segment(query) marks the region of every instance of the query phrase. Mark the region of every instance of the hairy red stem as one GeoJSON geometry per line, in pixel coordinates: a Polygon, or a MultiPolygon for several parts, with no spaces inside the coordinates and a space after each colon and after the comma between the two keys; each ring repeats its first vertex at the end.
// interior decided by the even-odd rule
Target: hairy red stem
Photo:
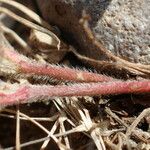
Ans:
{"type": "Polygon", "coordinates": [[[95,73],[74,69],[54,65],[46,64],[39,63],[24,56],[15,51],[16,50],[6,48],[4,47],[0,47],[0,49],[3,53],[3,57],[7,58],[8,59],[17,65],[18,72],[29,74],[42,75],[47,75],[54,78],[55,79],[67,81],[82,82],[103,82],[115,80],[113,78],[102,75],[95,73]]]}
{"type": "MultiPolygon", "coordinates": [[[[150,93],[150,80],[145,80],[143,81],[125,81],[127,82],[119,81],[114,82],[98,83],[90,83],[92,84],[87,83],[70,85],[71,86],[63,85],[53,86],[49,86],[43,85],[45,86],[35,85],[21,85],[14,93],[8,94],[0,92],[0,104],[3,105],[10,105],[23,102],[28,102],[28,100],[36,98],[47,97],[52,97],[79,96],[86,96],[103,95],[114,94],[133,93],[150,93]]],[[[13,86],[15,85],[10,85],[9,89],[13,89],[13,86]]]]}

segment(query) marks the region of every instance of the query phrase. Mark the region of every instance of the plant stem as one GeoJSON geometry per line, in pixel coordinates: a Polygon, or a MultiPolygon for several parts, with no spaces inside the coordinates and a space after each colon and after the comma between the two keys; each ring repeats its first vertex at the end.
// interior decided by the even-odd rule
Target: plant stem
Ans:
{"type": "Polygon", "coordinates": [[[4,52],[2,53],[3,57],[4,57],[8,59],[16,65],[17,65],[17,73],[22,73],[34,75],[46,75],[55,79],[61,80],[64,81],[83,82],[103,82],[115,80],[114,78],[108,77],[104,75],[99,74],[86,71],[79,70],[75,69],[67,68],[69,67],[64,67],[53,65],[41,63],[36,62],[38,61],[32,60],[30,59],[25,56],[22,55],[15,51],[16,50],[6,48],[4,47],[0,47],[1,52],[4,52]]]}
{"type": "MultiPolygon", "coordinates": [[[[146,80],[142,81],[125,81],[127,82],[120,81],[101,83],[92,83],[74,84],[69,86],[65,85],[61,85],[53,86],[47,85],[40,86],[42,85],[29,85],[31,84],[20,85],[18,89],[13,93],[9,94],[1,92],[0,93],[0,104],[3,105],[10,105],[18,103],[22,103],[22,102],[26,103],[32,99],[37,99],[43,97],[47,97],[51,98],[56,97],[61,97],[80,96],[86,96],[103,95],[114,94],[133,93],[150,93],[150,80],[146,80]]],[[[13,83],[9,88],[11,89],[16,88],[14,87],[13,83]]]]}

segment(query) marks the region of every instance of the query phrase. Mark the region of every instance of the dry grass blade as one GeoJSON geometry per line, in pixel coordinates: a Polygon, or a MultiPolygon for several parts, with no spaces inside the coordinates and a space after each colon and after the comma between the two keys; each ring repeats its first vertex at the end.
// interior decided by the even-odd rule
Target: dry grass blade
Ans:
{"type": "Polygon", "coordinates": [[[5,13],[5,14],[19,22],[32,29],[34,29],[42,32],[47,34],[52,37],[54,37],[52,38],[56,41],[58,50],[60,49],[60,41],[59,39],[54,33],[47,29],[28,20],[24,18],[21,18],[23,17],[17,15],[11,11],[6,8],[2,7],[0,7],[0,11],[1,13],[5,13]]]}
{"type": "MultiPolygon", "coordinates": [[[[52,122],[57,120],[59,116],[59,114],[57,114],[51,117],[46,118],[42,117],[30,117],[30,118],[39,122],[52,122]]],[[[15,119],[17,118],[13,115],[10,115],[2,113],[0,113],[0,116],[3,117],[14,119],[15,119]]],[[[24,117],[20,117],[20,120],[24,120],[28,121],[28,119],[24,117]]]]}
{"type": "Polygon", "coordinates": [[[85,109],[83,109],[83,111],[79,109],[79,111],[78,109],[79,113],[81,116],[82,121],[85,128],[84,130],[87,132],[90,132],[90,135],[94,142],[98,150],[106,150],[106,148],[103,140],[101,136],[99,130],[100,132],[100,130],[96,128],[94,123],[92,121],[88,111],[85,109]]]}
{"type": "MultiPolygon", "coordinates": [[[[50,135],[51,138],[57,143],[59,147],[63,149],[67,149],[65,145],[60,142],[59,141],[56,137],[49,132],[46,128],[39,123],[28,116],[20,112],[20,116],[24,117],[28,119],[30,121],[41,129],[46,133],[49,135],[50,135]]],[[[13,113],[13,114],[17,112],[14,111],[9,109],[5,109],[2,111],[13,113]]]]}
{"type": "Polygon", "coordinates": [[[110,108],[106,107],[105,109],[106,113],[116,120],[116,121],[122,125],[125,125],[123,126],[128,127],[128,125],[122,120],[114,113],[112,112],[110,108]]]}
{"type": "Polygon", "coordinates": [[[20,113],[19,109],[19,105],[17,105],[16,118],[16,150],[20,150],[20,117],[19,113],[20,113]]]}
{"type": "Polygon", "coordinates": [[[137,117],[134,122],[129,126],[123,121],[115,114],[108,108],[106,108],[106,112],[119,123],[126,127],[126,134],[120,133],[125,138],[127,147],[129,148],[127,149],[131,149],[131,146],[129,142],[127,141],[131,140],[130,137],[131,133],[133,133],[134,137],[138,138],[139,140],[145,142],[145,143],[149,142],[147,140],[150,136],[147,137],[143,131],[136,128],[137,125],[142,118],[149,113],[149,109],[145,109],[141,114],[138,119],[137,117]]]}
{"type": "MultiPolygon", "coordinates": [[[[57,129],[59,124],[58,119],[54,124],[49,133],[47,137],[49,137],[55,133],[56,129],[57,129]]],[[[40,149],[40,150],[44,150],[47,146],[50,140],[50,138],[48,139],[46,139],[42,145],[40,149]]]]}
{"type": "MultiPolygon", "coordinates": [[[[122,143],[123,141],[122,145],[122,147],[124,143],[126,143],[128,150],[132,150],[131,143],[134,142],[130,139],[128,139],[128,138],[124,133],[120,132],[118,134],[122,139],[123,140],[122,143]]],[[[133,143],[132,145],[134,145],[133,143]]],[[[136,145],[136,144],[135,143],[135,145],[136,145]]]]}
{"type": "Polygon", "coordinates": [[[130,136],[135,129],[138,124],[141,120],[142,119],[147,115],[149,115],[150,113],[150,108],[148,108],[144,110],[143,111],[135,120],[128,128],[126,134],[128,136],[130,136]]]}
{"type": "MultiPolygon", "coordinates": [[[[49,131],[39,123],[30,117],[20,112],[20,116],[27,118],[27,119],[40,128],[46,133],[49,134],[49,131]]],[[[4,109],[1,111],[3,111],[11,113],[16,114],[16,112],[12,110],[8,109],[4,109]]]]}
{"type": "Polygon", "coordinates": [[[46,22],[38,15],[34,12],[20,3],[17,2],[12,0],[0,0],[0,2],[1,2],[16,8],[17,9],[18,9],[24,13],[33,20],[35,21],[44,27],[45,27],[50,30],[53,30],[53,28],[46,22]]]}
{"type": "MultiPolygon", "coordinates": [[[[67,116],[64,115],[60,116],[59,120],[60,126],[60,134],[62,132],[63,133],[67,132],[66,131],[64,124],[65,120],[66,122],[66,117],[67,116]]],[[[65,144],[68,149],[71,149],[70,142],[69,144],[69,139],[66,135],[65,137],[63,137],[65,144]]]]}
{"type": "Polygon", "coordinates": [[[106,148],[103,140],[100,134],[99,129],[93,129],[95,130],[91,131],[91,135],[90,133],[92,139],[93,139],[94,142],[98,150],[106,150],[106,148]]]}
{"type": "Polygon", "coordinates": [[[17,33],[12,30],[9,28],[8,28],[4,25],[0,25],[0,30],[5,33],[9,34],[20,46],[26,50],[26,53],[31,53],[31,51],[32,51],[30,46],[18,35],[17,34],[17,33]]]}

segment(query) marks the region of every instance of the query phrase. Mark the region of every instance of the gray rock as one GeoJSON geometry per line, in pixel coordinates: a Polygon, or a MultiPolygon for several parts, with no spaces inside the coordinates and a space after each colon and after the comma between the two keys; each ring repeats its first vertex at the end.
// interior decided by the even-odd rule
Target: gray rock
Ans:
{"type": "Polygon", "coordinates": [[[51,24],[56,25],[67,35],[69,35],[69,40],[74,43],[74,45],[78,50],[79,53],[100,60],[107,59],[101,52],[92,45],[91,41],[88,40],[82,26],[79,24],[79,20],[82,16],[82,11],[85,10],[91,17],[90,24],[91,28],[98,40],[102,41],[102,42],[106,48],[116,55],[121,57],[132,62],[139,62],[145,64],[150,64],[150,14],[150,0],[132,0],[134,1],[128,0],[47,0],[37,0],[39,7],[44,18],[51,24]]]}

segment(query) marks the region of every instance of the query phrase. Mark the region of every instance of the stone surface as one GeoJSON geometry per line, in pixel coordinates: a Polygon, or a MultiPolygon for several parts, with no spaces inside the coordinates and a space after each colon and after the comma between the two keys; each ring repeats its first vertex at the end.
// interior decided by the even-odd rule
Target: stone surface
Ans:
{"type": "Polygon", "coordinates": [[[44,0],[37,0],[40,9],[43,17],[50,23],[59,27],[64,34],[62,35],[67,35],[69,42],[73,42],[74,46],[77,47],[79,53],[101,60],[106,59],[91,43],[87,38],[82,26],[79,24],[79,20],[82,16],[82,11],[86,10],[88,14],[90,14],[91,18],[90,25],[95,35],[104,45],[108,49],[114,54],[132,62],[139,62],[145,64],[150,64],[150,4],[150,0],[138,0],[134,1],[128,0],[56,0],[48,0],[50,1],[44,0]]]}

